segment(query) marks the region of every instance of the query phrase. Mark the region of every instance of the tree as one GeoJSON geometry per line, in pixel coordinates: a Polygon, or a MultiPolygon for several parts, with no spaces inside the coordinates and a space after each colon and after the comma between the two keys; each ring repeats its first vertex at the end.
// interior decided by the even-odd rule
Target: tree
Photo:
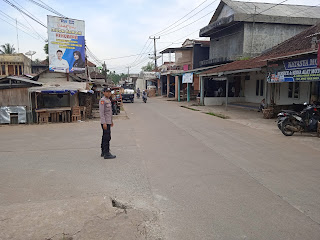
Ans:
{"type": "Polygon", "coordinates": [[[43,51],[44,49],[45,54],[48,54],[46,55],[50,54],[48,52],[48,44],[47,42],[44,46],[43,51]]]}
{"type": "Polygon", "coordinates": [[[45,44],[43,49],[46,55],[47,55],[46,60],[48,63],[49,61],[49,57],[48,56],[49,52],[48,49],[49,51],[48,46],[48,40],[46,40],[46,44],[45,44]]]}
{"type": "Polygon", "coordinates": [[[37,64],[41,63],[41,60],[38,58],[34,60],[33,63],[37,63],[37,64]]]}
{"type": "Polygon", "coordinates": [[[0,48],[0,54],[11,54],[15,53],[15,50],[14,45],[11,45],[8,43],[5,44],[0,46],[1,50],[0,48]]]}
{"type": "Polygon", "coordinates": [[[155,66],[153,62],[148,62],[148,64],[147,65],[142,67],[141,69],[144,71],[148,71],[146,72],[150,71],[153,71],[155,68],[155,66]]]}
{"type": "Polygon", "coordinates": [[[115,71],[111,72],[111,70],[108,74],[108,78],[109,78],[116,84],[118,84],[121,79],[124,79],[128,77],[128,75],[123,73],[119,74],[118,75],[115,71]]]}

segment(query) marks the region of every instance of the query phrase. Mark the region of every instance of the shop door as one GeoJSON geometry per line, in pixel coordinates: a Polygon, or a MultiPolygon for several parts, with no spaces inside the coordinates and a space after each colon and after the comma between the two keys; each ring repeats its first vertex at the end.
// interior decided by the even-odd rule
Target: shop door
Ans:
{"type": "Polygon", "coordinates": [[[14,66],[12,65],[8,65],[8,75],[14,75],[14,66]]]}

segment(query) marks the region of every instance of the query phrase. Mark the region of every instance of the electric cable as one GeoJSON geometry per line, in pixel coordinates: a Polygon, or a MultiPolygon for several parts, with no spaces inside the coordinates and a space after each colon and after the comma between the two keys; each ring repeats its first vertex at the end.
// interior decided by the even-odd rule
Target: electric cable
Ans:
{"type": "Polygon", "coordinates": [[[39,24],[46,28],[48,27],[44,24],[39,20],[38,20],[34,17],[29,14],[21,9],[11,2],[7,0],[2,0],[6,3],[14,8],[20,12],[24,14],[39,24]]]}

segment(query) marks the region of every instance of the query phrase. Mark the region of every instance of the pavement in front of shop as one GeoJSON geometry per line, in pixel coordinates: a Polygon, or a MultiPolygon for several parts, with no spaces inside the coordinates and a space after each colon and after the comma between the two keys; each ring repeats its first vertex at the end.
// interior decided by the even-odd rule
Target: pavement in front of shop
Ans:
{"type": "MultiPolygon", "coordinates": [[[[172,101],[173,99],[158,97],[158,99],[162,99],[164,101],[168,101],[179,106],[183,106],[189,108],[191,111],[194,110],[198,111],[201,114],[213,113],[214,114],[225,116],[227,117],[226,121],[230,121],[239,124],[261,131],[266,131],[278,135],[282,135],[281,131],[277,128],[277,118],[269,119],[264,119],[262,112],[258,112],[257,105],[252,104],[248,103],[242,104],[230,104],[227,108],[223,105],[217,106],[199,106],[196,101],[192,101],[188,102],[184,101],[182,102],[172,101]]],[[[296,133],[291,137],[295,140],[308,145],[319,150],[320,138],[318,138],[316,133],[296,133]]]]}

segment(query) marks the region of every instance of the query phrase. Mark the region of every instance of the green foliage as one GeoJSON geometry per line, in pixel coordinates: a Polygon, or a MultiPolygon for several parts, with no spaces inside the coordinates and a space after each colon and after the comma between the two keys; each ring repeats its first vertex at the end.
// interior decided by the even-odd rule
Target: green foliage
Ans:
{"type": "Polygon", "coordinates": [[[247,57],[243,57],[236,59],[239,60],[241,61],[242,60],[250,60],[252,58],[248,56],[247,57]]]}
{"type": "Polygon", "coordinates": [[[50,54],[48,52],[48,44],[47,42],[44,46],[43,51],[44,49],[45,54],[48,54],[46,55],[50,54]]]}
{"type": "Polygon", "coordinates": [[[115,71],[111,72],[112,71],[106,70],[109,71],[108,74],[108,78],[109,78],[116,84],[118,84],[120,80],[128,77],[128,75],[123,73],[119,74],[118,75],[115,71]]]}
{"type": "Polygon", "coordinates": [[[49,64],[49,55],[48,57],[49,53],[48,44],[48,40],[44,41],[47,43],[45,44],[43,49],[45,53],[47,56],[46,55],[46,60],[49,64]]]}
{"type": "Polygon", "coordinates": [[[231,117],[222,114],[220,113],[207,112],[206,114],[217,117],[224,119],[228,119],[231,117]]]}
{"type": "Polygon", "coordinates": [[[200,111],[200,110],[186,106],[181,106],[181,107],[194,111],[200,111]]]}
{"type": "Polygon", "coordinates": [[[42,61],[38,58],[33,61],[35,63],[40,63],[42,61]]]}
{"type": "Polygon", "coordinates": [[[0,54],[11,54],[15,53],[15,50],[14,45],[10,45],[10,43],[6,43],[6,44],[0,46],[1,50],[0,48],[0,54]]]}
{"type": "Polygon", "coordinates": [[[155,66],[153,62],[148,62],[148,64],[147,65],[142,67],[141,69],[144,71],[148,72],[149,71],[153,71],[155,68],[155,66]]]}

